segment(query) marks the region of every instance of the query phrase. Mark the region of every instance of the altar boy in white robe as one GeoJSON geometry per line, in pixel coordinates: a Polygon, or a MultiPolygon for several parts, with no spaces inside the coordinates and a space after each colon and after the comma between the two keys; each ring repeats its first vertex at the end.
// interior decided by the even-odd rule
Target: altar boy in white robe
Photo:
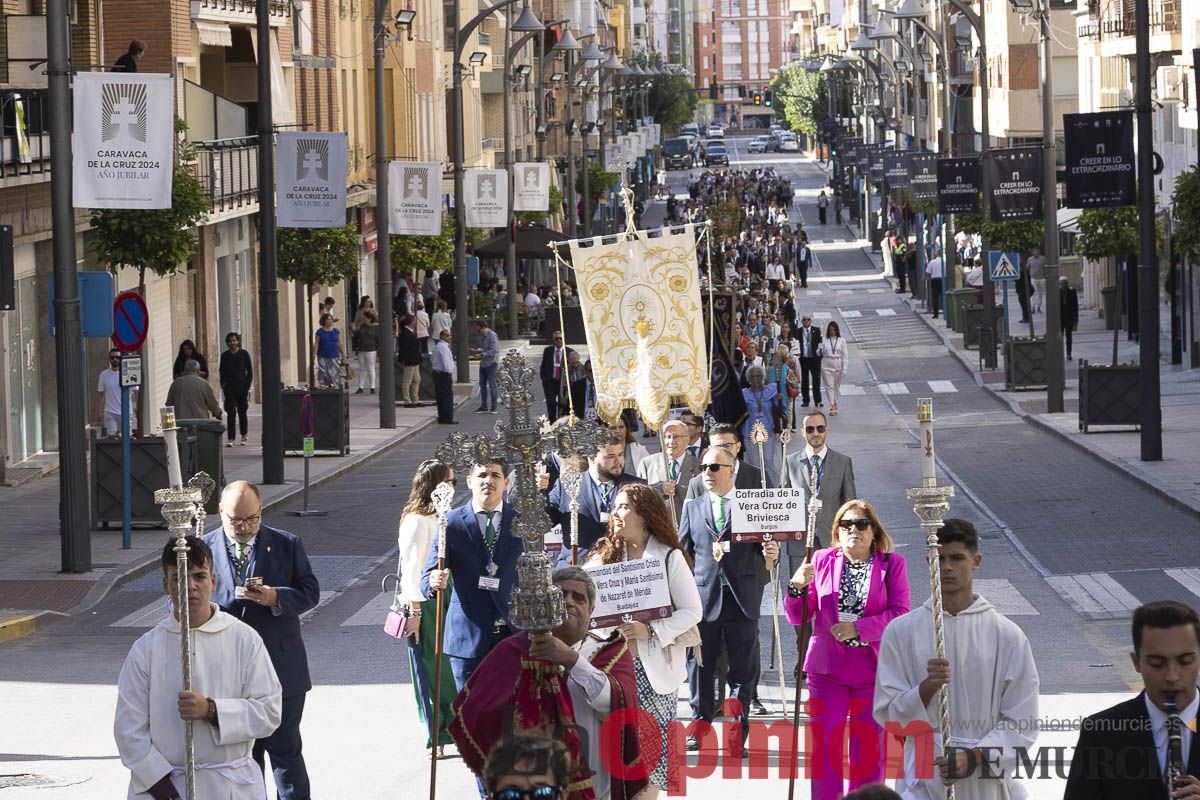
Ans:
{"type": "Polygon", "coordinates": [[[211,549],[200,539],[188,536],[188,604],[192,634],[192,691],[183,691],[180,661],[180,622],[174,610],[178,607],[178,571],[173,538],[163,549],[164,588],[174,612],[135,642],[120,672],[114,734],[122,762],[131,772],[128,800],[169,800],[184,796],[184,720],[192,720],[196,768],[196,798],[267,799],[263,774],[251,757],[255,740],[269,736],[280,723],[282,704],[281,687],[263,642],[252,628],[224,612],[210,601],[215,582],[211,549]]]}
{"type": "Polygon", "coordinates": [[[1039,680],[1030,645],[1021,630],[973,591],[973,575],[981,563],[975,527],[963,519],[947,519],[938,534],[943,602],[946,659],[935,658],[932,600],[891,622],[884,631],[880,648],[873,708],[875,720],[889,732],[899,734],[905,726],[912,726],[904,737],[904,778],[897,781],[896,788],[906,800],[943,800],[946,785],[954,785],[956,800],[1019,800],[1028,794],[1013,776],[1020,748],[1031,748],[1036,738],[1039,680]],[[940,741],[938,689],[946,685],[949,700],[952,759],[945,758],[940,741]],[[917,757],[931,751],[937,762],[917,764],[917,757]]]}

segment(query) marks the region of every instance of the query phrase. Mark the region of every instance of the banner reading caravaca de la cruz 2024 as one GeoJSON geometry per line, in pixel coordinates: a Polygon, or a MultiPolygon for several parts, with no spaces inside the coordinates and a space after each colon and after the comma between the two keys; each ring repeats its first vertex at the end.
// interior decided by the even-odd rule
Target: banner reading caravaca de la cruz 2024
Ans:
{"type": "Polygon", "coordinates": [[[550,172],[548,163],[528,162],[516,162],[514,166],[514,211],[549,211],[550,172]]]}
{"type": "Polygon", "coordinates": [[[81,72],[74,77],[74,114],[73,203],[76,208],[137,209],[162,209],[171,207],[174,151],[174,105],[171,76],[166,74],[96,73],[81,72]]]}
{"type": "Polygon", "coordinates": [[[346,225],[346,196],[348,157],[347,134],[339,132],[278,132],[277,137],[276,215],[278,227],[303,228],[330,228],[346,225]]]}
{"type": "Polygon", "coordinates": [[[388,182],[389,232],[395,235],[424,235],[435,236],[441,234],[441,164],[435,163],[393,161],[389,163],[388,182]]]}
{"type": "Polygon", "coordinates": [[[486,169],[467,169],[464,176],[464,206],[466,226],[473,228],[484,228],[503,227],[507,224],[508,204],[508,176],[506,170],[486,169]]]}

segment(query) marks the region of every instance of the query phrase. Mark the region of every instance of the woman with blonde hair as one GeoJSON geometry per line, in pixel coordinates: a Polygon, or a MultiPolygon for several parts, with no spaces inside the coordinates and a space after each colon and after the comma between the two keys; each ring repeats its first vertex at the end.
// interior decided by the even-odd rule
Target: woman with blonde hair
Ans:
{"type": "MultiPolygon", "coordinates": [[[[426,727],[429,738],[426,747],[433,747],[432,717],[433,703],[439,703],[439,727],[436,744],[440,756],[442,745],[454,742],[446,730],[451,718],[451,702],[457,693],[448,657],[443,654],[440,690],[434,693],[436,621],[432,603],[428,604],[431,613],[425,614],[421,581],[423,571],[437,534],[437,519],[432,497],[433,490],[442,482],[457,483],[452,468],[430,458],[420,464],[414,477],[408,501],[404,507],[398,533],[399,561],[397,596],[402,614],[406,616],[405,635],[408,639],[409,664],[419,715],[426,727]]],[[[448,587],[441,594],[443,615],[448,604],[451,592],[448,587]]]]}
{"type": "Polygon", "coordinates": [[[817,768],[810,770],[813,800],[835,800],[844,796],[843,764],[852,764],[848,790],[883,780],[885,736],[871,714],[876,671],[883,630],[892,620],[910,611],[910,594],[904,557],[894,551],[893,543],[871,503],[857,498],[844,503],[835,515],[829,548],[819,550],[792,575],[784,605],[790,623],[799,627],[812,620],[812,637],[803,666],[807,679],[814,729],[826,733],[814,743],[813,758],[817,768]],[[842,758],[847,719],[854,725],[850,749],[842,758]],[[870,730],[875,737],[863,735],[870,730]]]}

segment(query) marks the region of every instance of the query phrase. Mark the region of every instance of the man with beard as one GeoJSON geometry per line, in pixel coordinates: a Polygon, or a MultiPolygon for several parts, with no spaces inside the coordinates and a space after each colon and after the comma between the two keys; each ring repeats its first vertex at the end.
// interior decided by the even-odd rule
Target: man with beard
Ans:
{"type": "MultiPolygon", "coordinates": [[[[626,483],[646,483],[643,479],[625,472],[624,443],[611,438],[595,454],[588,458],[588,467],[582,478],[578,499],[580,506],[578,513],[579,529],[577,547],[579,553],[586,553],[608,530],[609,517],[619,486],[626,483]]],[[[571,544],[569,540],[570,510],[571,498],[563,489],[561,481],[556,481],[549,493],[546,510],[552,524],[562,526],[564,539],[561,557],[565,565],[571,563],[571,544]]]]}

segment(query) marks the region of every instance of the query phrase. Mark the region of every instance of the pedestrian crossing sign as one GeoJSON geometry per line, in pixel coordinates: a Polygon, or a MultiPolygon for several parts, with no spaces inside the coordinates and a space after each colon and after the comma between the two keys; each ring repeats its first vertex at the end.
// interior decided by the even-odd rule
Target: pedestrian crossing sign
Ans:
{"type": "Polygon", "coordinates": [[[992,281],[1016,281],[1019,276],[1019,254],[1014,251],[988,251],[989,272],[992,281]]]}

